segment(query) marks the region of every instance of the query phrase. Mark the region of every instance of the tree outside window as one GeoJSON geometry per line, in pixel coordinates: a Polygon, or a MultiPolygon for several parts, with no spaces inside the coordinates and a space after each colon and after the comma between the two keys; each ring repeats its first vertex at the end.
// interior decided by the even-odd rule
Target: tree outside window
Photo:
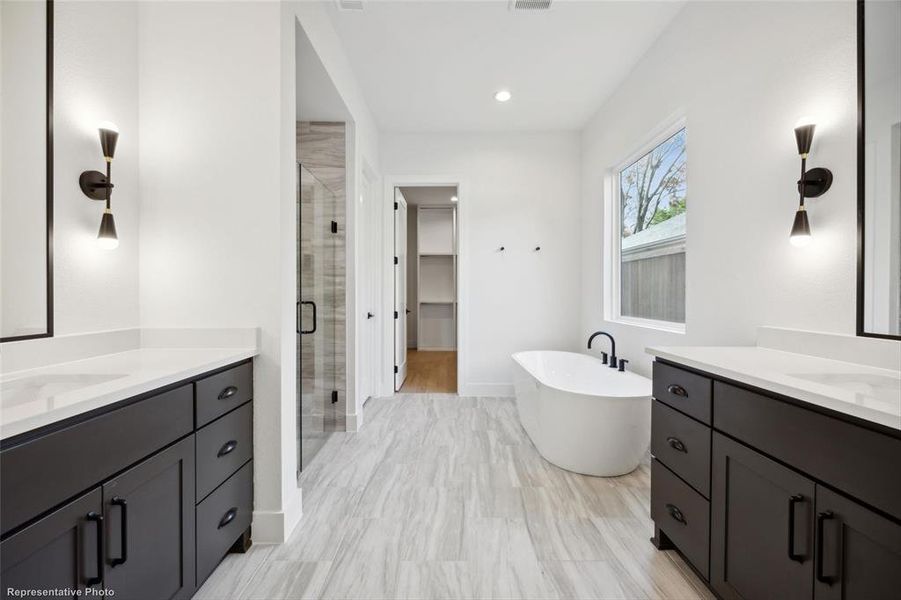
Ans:
{"type": "Polygon", "coordinates": [[[680,323],[685,321],[685,227],[687,191],[686,186],[686,131],[681,129],[619,172],[620,230],[620,316],[680,323]]]}

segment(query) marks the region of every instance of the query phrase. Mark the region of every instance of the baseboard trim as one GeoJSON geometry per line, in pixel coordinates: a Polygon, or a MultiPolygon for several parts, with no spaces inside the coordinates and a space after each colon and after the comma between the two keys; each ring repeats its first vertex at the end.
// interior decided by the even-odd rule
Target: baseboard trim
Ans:
{"type": "Polygon", "coordinates": [[[252,539],[254,544],[283,544],[286,538],[284,529],[285,517],[284,512],[280,511],[254,511],[252,519],[252,539]]]}
{"type": "Polygon", "coordinates": [[[351,432],[357,432],[362,424],[362,414],[347,414],[346,417],[346,431],[351,432]]]}
{"type": "Polygon", "coordinates": [[[274,545],[283,544],[290,536],[299,523],[303,515],[302,506],[302,490],[298,489],[291,499],[287,509],[283,511],[254,511],[252,518],[252,539],[255,544],[266,545],[274,545]]]}
{"type": "Polygon", "coordinates": [[[514,388],[513,384],[505,383],[467,383],[462,386],[459,395],[464,396],[510,397],[514,396],[514,388]]]}

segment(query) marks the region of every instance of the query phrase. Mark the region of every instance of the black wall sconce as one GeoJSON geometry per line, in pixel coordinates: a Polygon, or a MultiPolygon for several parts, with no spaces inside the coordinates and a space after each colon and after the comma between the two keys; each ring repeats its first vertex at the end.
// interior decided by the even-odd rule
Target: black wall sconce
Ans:
{"type": "Polygon", "coordinates": [[[96,171],[85,171],[80,175],[79,182],[80,187],[84,194],[92,200],[105,201],[105,209],[103,213],[97,239],[99,247],[106,249],[115,249],[119,244],[114,219],[111,210],[111,193],[114,185],[111,181],[111,164],[114,156],[119,133],[117,128],[113,123],[105,122],[99,126],[99,133],[102,151],[106,164],[106,174],[96,171]]]}
{"type": "Polygon", "coordinates": [[[817,167],[807,170],[806,163],[812,143],[815,128],[815,124],[803,120],[794,130],[799,154],[801,158],[801,176],[797,183],[800,200],[799,207],[796,213],[791,231],[790,240],[793,245],[801,247],[808,244],[811,237],[809,222],[805,205],[805,198],[812,198],[821,196],[831,187],[833,176],[829,169],[817,167]]]}

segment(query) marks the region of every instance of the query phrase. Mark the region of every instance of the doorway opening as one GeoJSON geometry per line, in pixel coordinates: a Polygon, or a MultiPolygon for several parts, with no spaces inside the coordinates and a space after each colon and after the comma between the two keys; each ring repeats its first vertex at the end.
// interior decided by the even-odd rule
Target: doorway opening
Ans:
{"type": "Polygon", "coordinates": [[[347,398],[347,249],[352,240],[348,238],[348,212],[353,208],[348,199],[348,172],[352,172],[352,147],[353,119],[301,25],[295,21],[296,104],[295,109],[297,174],[296,221],[296,390],[296,433],[298,486],[301,472],[308,467],[334,433],[346,430],[347,398]]]}
{"type": "Polygon", "coordinates": [[[459,254],[458,186],[419,186],[398,186],[394,188],[395,228],[394,288],[395,320],[395,363],[394,390],[400,393],[457,393],[458,374],[459,254]]]}

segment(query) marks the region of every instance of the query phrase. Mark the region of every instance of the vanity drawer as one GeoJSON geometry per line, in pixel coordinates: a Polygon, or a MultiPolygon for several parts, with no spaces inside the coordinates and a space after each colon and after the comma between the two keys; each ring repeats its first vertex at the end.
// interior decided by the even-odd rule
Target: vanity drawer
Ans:
{"type": "Polygon", "coordinates": [[[706,424],[711,424],[711,411],[712,379],[655,361],[653,365],[653,395],[658,400],[706,424]]]}
{"type": "Polygon", "coordinates": [[[652,460],[651,471],[651,516],[658,528],[663,531],[689,562],[702,574],[705,579],[709,579],[709,502],[671,472],[657,460],[652,460]]]}
{"type": "Polygon", "coordinates": [[[191,385],[185,386],[127,405],[2,451],[0,458],[2,481],[0,488],[0,520],[4,533],[94,485],[193,431],[193,397],[191,385]]]}
{"type": "Polygon", "coordinates": [[[898,462],[901,455],[901,440],[878,432],[777,399],[717,381],[714,385],[714,427],[804,473],[879,509],[901,520],[901,477],[887,475],[898,473],[898,462]]]}
{"type": "Polygon", "coordinates": [[[199,428],[251,399],[253,394],[252,382],[253,376],[252,363],[246,362],[219,373],[195,382],[196,402],[196,427],[199,428]]]}
{"type": "Polygon", "coordinates": [[[228,550],[250,525],[252,513],[252,462],[249,462],[197,506],[196,513],[197,565],[197,582],[198,588],[215,568],[228,550]]]}
{"type": "Polygon", "coordinates": [[[196,485],[197,499],[201,500],[205,497],[252,457],[252,428],[253,402],[249,402],[202,428],[196,435],[196,444],[197,478],[196,485]]]}
{"type": "Polygon", "coordinates": [[[651,449],[652,455],[703,495],[709,499],[711,432],[710,428],[686,416],[658,401],[654,401],[652,408],[652,426],[651,449]]]}

